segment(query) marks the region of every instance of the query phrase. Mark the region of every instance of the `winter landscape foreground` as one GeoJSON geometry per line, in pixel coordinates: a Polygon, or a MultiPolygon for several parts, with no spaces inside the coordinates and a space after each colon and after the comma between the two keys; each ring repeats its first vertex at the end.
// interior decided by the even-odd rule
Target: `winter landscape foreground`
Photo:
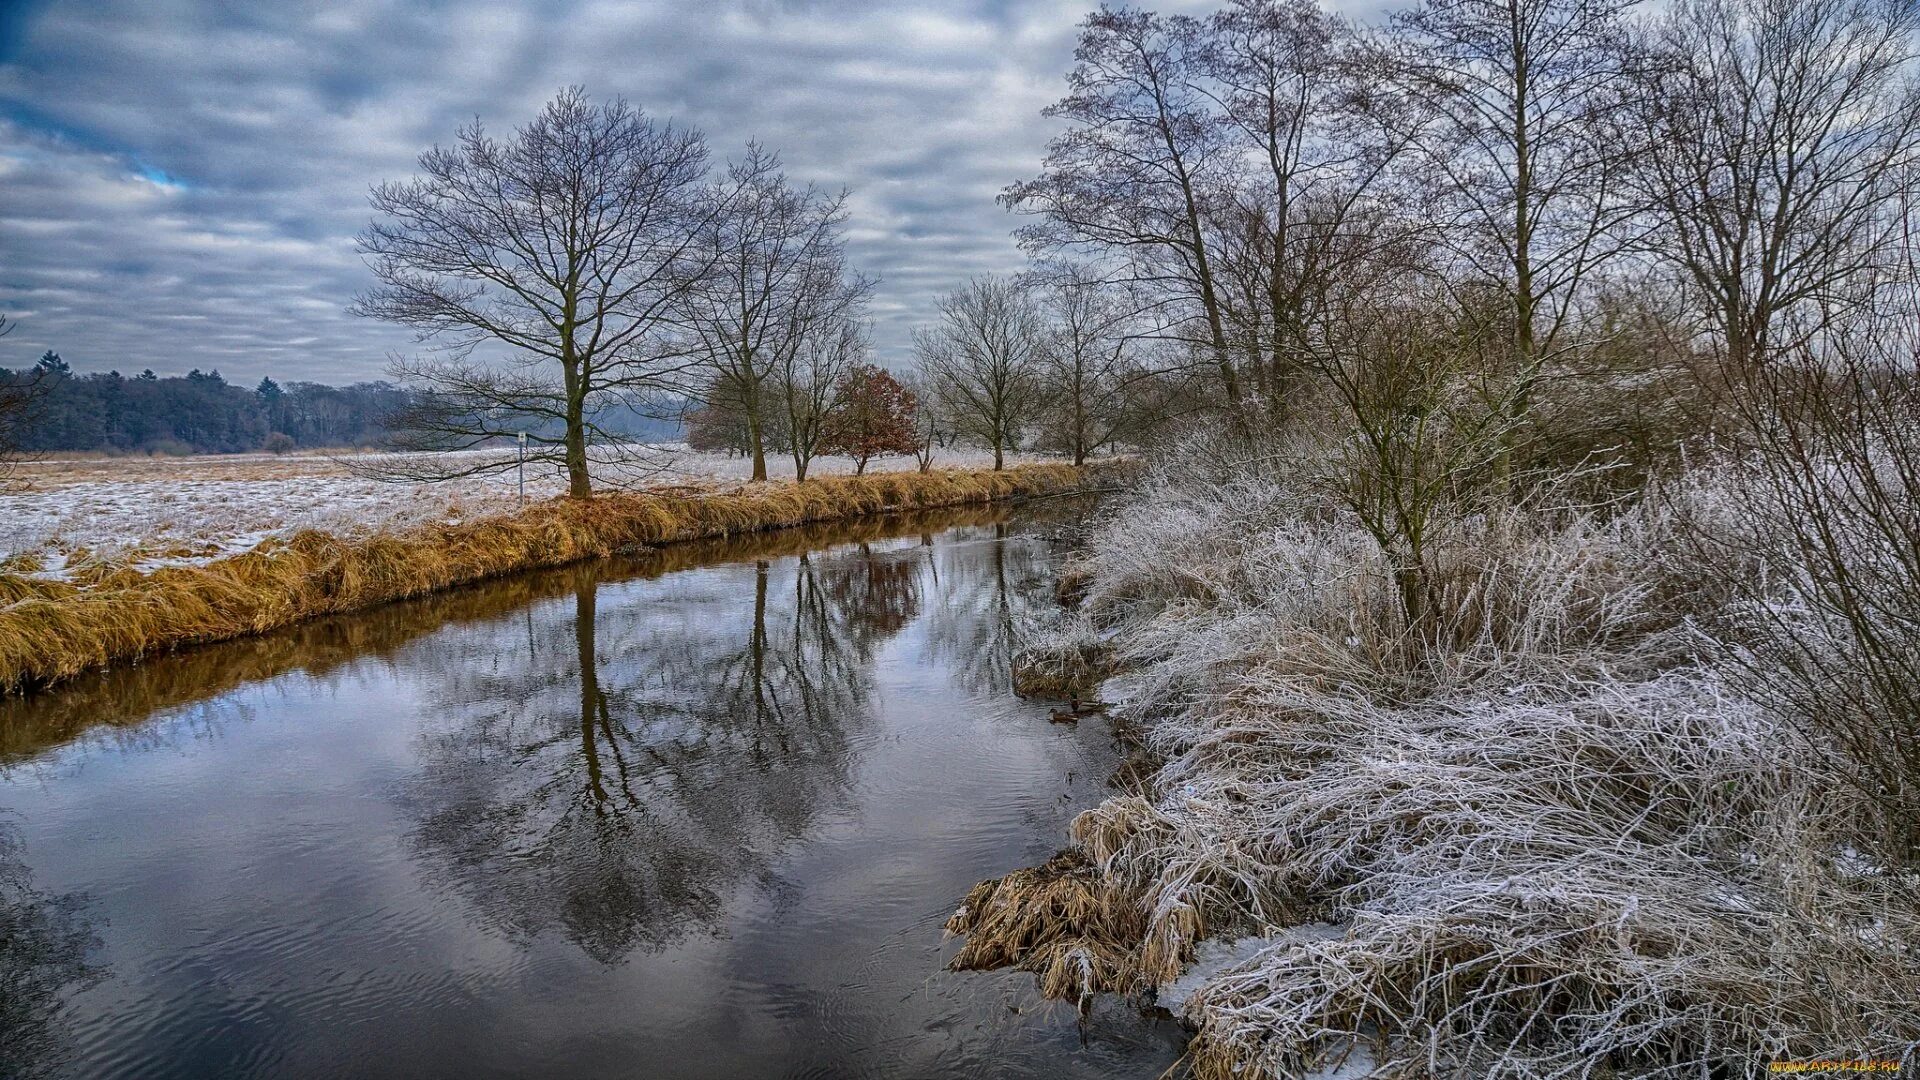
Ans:
{"type": "MultiPolygon", "coordinates": [[[[1912,597],[1911,552],[1860,513],[1837,515],[1785,498],[1759,468],[1699,468],[1670,478],[1626,509],[1484,512],[1444,523],[1428,563],[1441,612],[1424,632],[1406,626],[1392,566],[1313,484],[1273,479],[1314,476],[1316,454],[1197,445],[1161,464],[1116,508],[1062,579],[1071,608],[1030,640],[1015,677],[1030,692],[1103,698],[1135,755],[1114,779],[1120,791],[1072,823],[1073,847],[1053,862],[976,888],[949,926],[971,936],[955,965],[1034,970],[1050,994],[1083,1004],[1103,990],[1153,996],[1196,1028],[1187,1059],[1199,1076],[1591,1075],[1598,1061],[1626,1063],[1622,1075],[1710,1076],[1726,1062],[1813,1061],[1893,1072],[1920,1046],[1920,884],[1897,856],[1907,843],[1877,781],[1806,733],[1807,714],[1868,707],[1869,650],[1819,596],[1835,567],[1795,542],[1794,522],[1822,514],[1859,589],[1912,597]]],[[[1852,729],[1853,746],[1886,762],[1906,736],[1873,718],[1852,729]]],[[[1859,482],[1835,467],[1827,483],[1859,482]]]]}

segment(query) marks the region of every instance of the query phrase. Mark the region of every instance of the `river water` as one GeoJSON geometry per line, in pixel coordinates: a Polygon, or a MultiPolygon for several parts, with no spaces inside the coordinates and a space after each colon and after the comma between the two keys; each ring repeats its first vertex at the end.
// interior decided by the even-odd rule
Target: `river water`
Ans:
{"type": "Polygon", "coordinates": [[[1178,1031],[1111,1001],[1086,1020],[1037,998],[1030,975],[946,973],[942,923],[971,884],[1051,855],[1073,814],[1099,800],[1117,755],[1101,724],[1058,725],[1007,689],[1012,625],[1049,598],[1053,554],[1034,512],[981,509],[704,544],[522,576],[149,662],[0,707],[0,1077],[1104,1077],[1156,1077],[1178,1056],[1178,1031]]]}

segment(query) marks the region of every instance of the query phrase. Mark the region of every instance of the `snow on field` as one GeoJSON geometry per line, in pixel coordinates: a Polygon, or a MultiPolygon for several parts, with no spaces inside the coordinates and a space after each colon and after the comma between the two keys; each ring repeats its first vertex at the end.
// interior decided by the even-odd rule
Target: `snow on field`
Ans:
{"type": "MultiPolygon", "coordinates": [[[[88,458],[45,460],[20,465],[9,488],[0,489],[0,559],[10,568],[56,577],[77,561],[126,561],[142,567],[209,560],[244,551],[267,539],[309,528],[340,534],[389,531],[432,522],[451,522],[511,511],[519,502],[515,470],[429,483],[378,479],[370,472],[409,472],[414,465],[460,466],[512,459],[512,450],[443,455],[360,454],[228,455],[170,458],[88,458]]],[[[692,451],[672,445],[622,448],[619,459],[598,461],[594,477],[600,487],[636,489],[687,485],[723,489],[748,480],[751,460],[692,451]]],[[[529,463],[525,469],[528,499],[552,497],[565,492],[564,473],[550,465],[529,463]]],[[[985,467],[991,456],[956,449],[937,456],[936,467],[985,467]]],[[[809,475],[853,472],[848,458],[818,458],[809,475]]],[[[912,458],[883,458],[869,462],[868,471],[915,468],[912,458]]],[[[770,477],[790,480],[794,470],[789,458],[769,458],[770,477]]]]}

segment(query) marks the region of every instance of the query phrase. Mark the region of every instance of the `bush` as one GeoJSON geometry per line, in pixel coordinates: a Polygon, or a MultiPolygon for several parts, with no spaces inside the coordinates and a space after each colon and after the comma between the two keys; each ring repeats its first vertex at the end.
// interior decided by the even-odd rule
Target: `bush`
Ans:
{"type": "Polygon", "coordinates": [[[262,450],[268,453],[276,455],[282,455],[292,451],[296,448],[295,440],[285,433],[276,431],[268,434],[262,444],[262,450]]]}

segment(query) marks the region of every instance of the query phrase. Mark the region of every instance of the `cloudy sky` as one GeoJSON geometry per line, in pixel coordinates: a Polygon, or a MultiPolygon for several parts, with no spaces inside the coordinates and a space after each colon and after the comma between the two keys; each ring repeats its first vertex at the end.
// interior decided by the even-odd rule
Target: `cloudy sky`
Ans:
{"type": "Polygon", "coordinates": [[[265,374],[338,383],[379,376],[390,352],[412,346],[406,331],[346,315],[345,306],[370,280],[351,239],[366,220],[369,185],[410,174],[416,154],[477,115],[498,132],[529,117],[560,87],[574,82],[700,127],[722,155],[754,136],[781,150],[795,176],[853,190],[853,259],[881,281],[874,308],[882,362],[901,363],[909,326],[926,317],[936,296],[972,274],[1018,268],[1012,218],[992,201],[1002,186],[1035,170],[1051,126],[1037,114],[1061,93],[1078,22],[1093,0],[887,2],[734,0],[676,3],[623,0],[311,0],[0,0],[0,310],[21,325],[0,343],[0,366],[22,367],[51,347],[80,370],[217,368],[236,381],[265,374]]]}

